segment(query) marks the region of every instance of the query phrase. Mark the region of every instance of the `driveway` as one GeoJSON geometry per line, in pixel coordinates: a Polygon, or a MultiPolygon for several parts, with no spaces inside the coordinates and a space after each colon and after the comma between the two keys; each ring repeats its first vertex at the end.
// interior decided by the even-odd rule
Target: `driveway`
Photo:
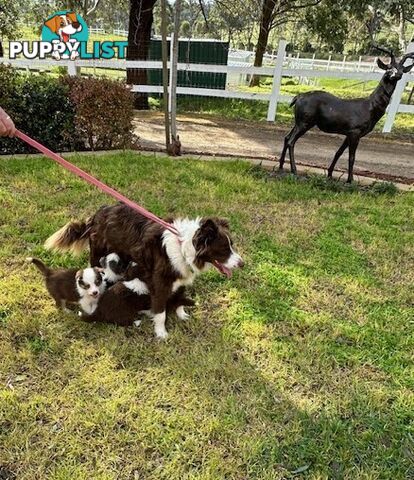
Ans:
{"type": "MultiPolygon", "coordinates": [[[[284,136],[288,129],[265,123],[229,120],[194,114],[178,116],[178,127],[183,153],[253,158],[273,160],[279,155],[282,148],[284,136]]],[[[382,178],[388,178],[414,184],[414,143],[386,139],[376,134],[362,139],[357,153],[354,173],[382,178]]],[[[327,168],[335,152],[342,142],[343,137],[324,134],[318,131],[311,131],[297,141],[295,152],[296,163],[304,165],[327,168]]],[[[148,111],[139,111],[135,118],[136,133],[140,138],[141,147],[146,150],[164,150],[164,135],[163,113],[148,111]]],[[[347,166],[347,151],[336,167],[346,170],[347,166]]]]}

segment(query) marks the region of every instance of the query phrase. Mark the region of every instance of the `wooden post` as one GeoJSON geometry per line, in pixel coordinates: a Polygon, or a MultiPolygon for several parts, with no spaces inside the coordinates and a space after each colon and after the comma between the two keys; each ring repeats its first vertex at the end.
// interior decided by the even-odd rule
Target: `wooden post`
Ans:
{"type": "Polygon", "coordinates": [[[165,127],[166,149],[169,153],[171,144],[170,133],[169,103],[168,86],[169,82],[168,71],[168,55],[167,32],[167,25],[166,4],[166,0],[161,0],[161,23],[162,45],[162,53],[163,75],[163,96],[164,118],[165,127]]]}
{"type": "Polygon", "coordinates": [[[274,72],[273,77],[273,81],[272,90],[271,94],[268,108],[267,121],[274,121],[275,119],[277,108],[278,98],[280,91],[280,87],[282,76],[283,65],[284,61],[287,42],[285,39],[281,39],[279,43],[278,50],[274,72]]]}
{"type": "MultiPolygon", "coordinates": [[[[410,74],[408,73],[403,75],[403,77],[399,81],[393,94],[388,108],[385,123],[383,129],[383,133],[387,133],[391,132],[395,119],[401,100],[403,94],[410,74]]],[[[414,42],[411,42],[407,48],[406,53],[414,52],[414,42]]]]}

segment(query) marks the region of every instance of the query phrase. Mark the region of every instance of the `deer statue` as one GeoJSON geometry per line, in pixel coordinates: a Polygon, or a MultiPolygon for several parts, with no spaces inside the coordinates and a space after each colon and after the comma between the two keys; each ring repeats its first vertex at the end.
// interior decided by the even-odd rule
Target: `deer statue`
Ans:
{"type": "Polygon", "coordinates": [[[408,59],[414,59],[414,52],[405,54],[398,62],[391,50],[376,46],[375,48],[391,56],[388,65],[378,58],[377,63],[380,69],[386,70],[379,84],[368,98],[345,100],[324,91],[313,91],[297,95],[292,101],[290,106],[295,106],[295,127],[285,136],[283,149],[279,162],[279,170],[283,169],[286,153],[289,149],[291,172],[297,174],[294,156],[294,148],[296,141],[315,125],[324,132],[344,135],[345,139],[336,153],[328,170],[328,177],[331,178],[337,162],[346,149],[349,148],[348,183],[353,181],[353,169],[356,151],[361,137],[370,133],[385,112],[398,81],[413,68],[414,64],[403,66],[408,59]]]}

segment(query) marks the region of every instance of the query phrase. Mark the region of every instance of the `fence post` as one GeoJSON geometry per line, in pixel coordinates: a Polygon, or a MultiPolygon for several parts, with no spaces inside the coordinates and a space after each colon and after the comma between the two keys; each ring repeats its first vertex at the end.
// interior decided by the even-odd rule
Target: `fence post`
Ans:
{"type": "MultiPolygon", "coordinates": [[[[385,122],[383,129],[383,133],[387,133],[391,132],[395,119],[401,100],[403,94],[410,75],[408,72],[406,75],[405,73],[399,82],[398,82],[390,102],[385,122]]],[[[407,48],[406,53],[414,52],[414,42],[411,42],[407,48]]]]}
{"type": "Polygon", "coordinates": [[[77,74],[77,70],[75,61],[69,60],[68,61],[67,67],[68,75],[71,76],[76,76],[77,74]]]}
{"type": "Polygon", "coordinates": [[[275,120],[276,113],[279,93],[280,93],[280,87],[282,76],[283,65],[284,61],[287,42],[285,39],[281,39],[279,43],[277,56],[276,61],[273,77],[273,81],[272,90],[269,102],[267,118],[267,121],[272,122],[275,120]]]}
{"type": "Polygon", "coordinates": [[[330,68],[331,61],[332,57],[331,53],[328,58],[328,61],[326,70],[329,70],[330,68]]]}

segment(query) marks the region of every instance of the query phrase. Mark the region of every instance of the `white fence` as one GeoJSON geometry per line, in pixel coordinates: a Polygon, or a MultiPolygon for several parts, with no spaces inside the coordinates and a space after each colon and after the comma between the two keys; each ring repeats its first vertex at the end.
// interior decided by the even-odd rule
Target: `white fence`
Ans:
{"type": "MultiPolygon", "coordinates": [[[[178,63],[178,70],[185,71],[247,75],[261,75],[273,77],[271,93],[263,93],[226,89],[182,87],[177,87],[177,94],[268,101],[267,121],[275,121],[278,102],[290,102],[293,97],[288,95],[281,95],[280,90],[282,77],[331,77],[353,79],[364,81],[374,80],[379,81],[384,73],[377,69],[373,71],[362,71],[330,70],[327,75],[326,69],[292,66],[291,59],[285,55],[286,41],[282,40],[280,43],[274,66],[255,67],[250,65],[219,65],[178,63]]],[[[74,61],[62,60],[58,62],[52,59],[42,60],[14,60],[0,59],[0,62],[9,63],[17,68],[42,71],[50,70],[58,66],[67,68],[69,75],[77,75],[84,68],[123,70],[127,68],[142,69],[162,69],[162,61],[93,60],[78,60],[74,61]]],[[[392,128],[397,113],[407,113],[414,114],[414,105],[401,104],[401,99],[408,82],[414,81],[414,68],[412,73],[404,75],[398,84],[389,106],[383,132],[390,132],[392,128]]],[[[162,86],[144,85],[132,85],[132,92],[162,93],[162,86]]],[[[414,51],[414,42],[409,45],[408,51],[414,51]]]]}

